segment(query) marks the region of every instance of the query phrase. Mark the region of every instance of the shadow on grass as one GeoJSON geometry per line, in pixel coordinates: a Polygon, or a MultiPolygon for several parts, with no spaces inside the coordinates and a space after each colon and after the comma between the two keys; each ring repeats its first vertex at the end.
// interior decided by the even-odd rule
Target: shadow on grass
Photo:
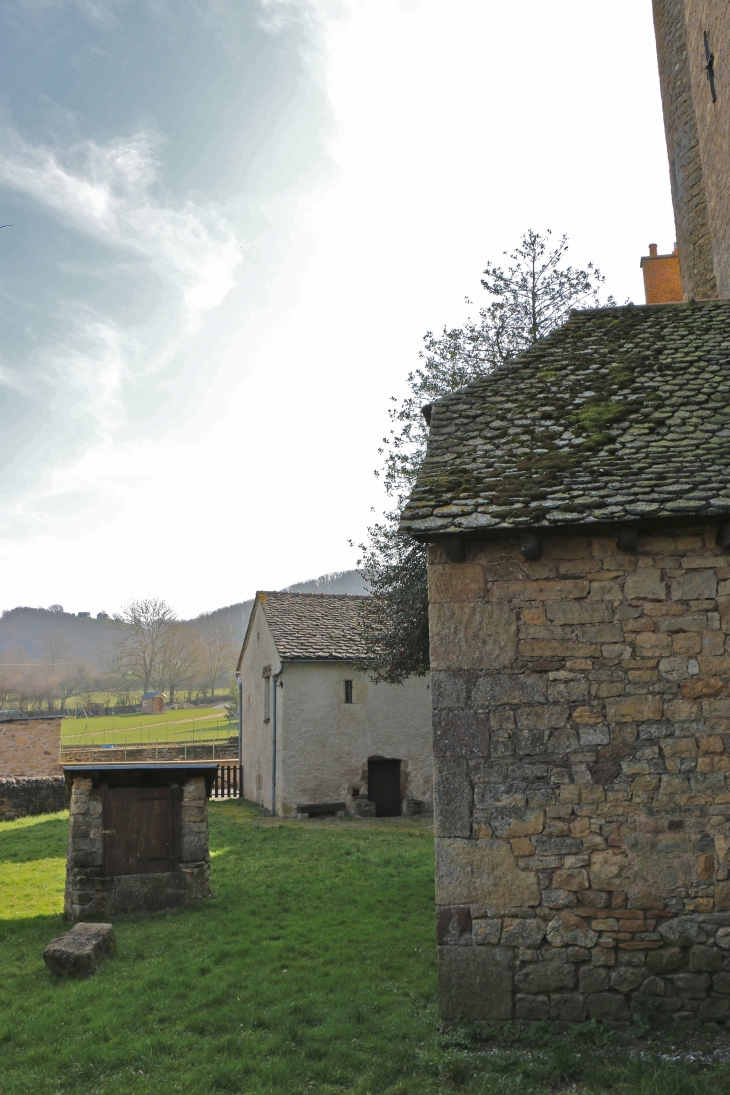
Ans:
{"type": "Polygon", "coordinates": [[[47,815],[40,815],[19,819],[14,822],[0,822],[0,862],[10,862],[17,863],[43,859],[65,857],[68,828],[68,812],[64,812],[47,815]]]}

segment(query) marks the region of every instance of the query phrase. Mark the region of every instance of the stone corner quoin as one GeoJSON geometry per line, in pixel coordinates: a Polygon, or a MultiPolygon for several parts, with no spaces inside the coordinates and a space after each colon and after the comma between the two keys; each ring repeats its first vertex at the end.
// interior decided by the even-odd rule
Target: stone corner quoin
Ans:
{"type": "Polygon", "coordinates": [[[525,561],[516,540],[467,543],[464,562],[447,562],[443,545],[429,546],[429,575],[436,814],[436,873],[441,1015],[444,1020],[599,1019],[623,1026],[638,1011],[688,1023],[730,1023],[730,604],[730,557],[717,546],[716,524],[698,527],[642,534],[634,552],[618,552],[616,535],[555,534],[544,539],[541,560],[525,561]]]}

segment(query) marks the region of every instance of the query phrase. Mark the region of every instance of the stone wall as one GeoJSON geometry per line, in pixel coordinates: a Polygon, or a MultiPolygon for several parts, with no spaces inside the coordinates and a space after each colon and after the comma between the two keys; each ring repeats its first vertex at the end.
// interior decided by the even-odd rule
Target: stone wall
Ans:
{"type": "Polygon", "coordinates": [[[94,785],[92,779],[76,775],[73,781],[70,806],[65,898],[65,914],[72,920],[130,912],[153,911],[184,906],[210,896],[210,860],[208,848],[208,806],[205,782],[202,777],[192,777],[183,784],[181,810],[181,857],[176,871],[113,876],[105,875],[103,867],[102,806],[102,790],[94,785]]]}
{"type": "Polygon", "coordinates": [[[12,820],[16,818],[60,811],[66,809],[67,801],[65,782],[62,777],[11,777],[0,779],[0,821],[12,820]]]}
{"type": "Polygon", "coordinates": [[[47,776],[62,777],[62,771],[59,761],[61,716],[49,717],[6,719],[0,720],[0,777],[32,776],[37,777],[47,776]]]}
{"type": "Polygon", "coordinates": [[[429,548],[429,567],[436,816],[436,860],[441,1013],[444,1020],[599,1019],[625,1025],[633,1013],[671,1017],[687,1024],[730,1021],[730,652],[730,558],[717,548],[714,527],[641,537],[635,553],[619,553],[615,537],[546,537],[541,560],[524,561],[516,542],[467,544],[466,562],[447,563],[442,547],[429,548]]]}
{"type": "Polygon", "coordinates": [[[684,295],[705,298],[730,296],[730,30],[726,0],[653,0],[654,18],[667,148],[684,295]],[[713,103],[705,68],[704,30],[708,32],[709,47],[715,54],[715,82],[717,97],[713,103]]]}

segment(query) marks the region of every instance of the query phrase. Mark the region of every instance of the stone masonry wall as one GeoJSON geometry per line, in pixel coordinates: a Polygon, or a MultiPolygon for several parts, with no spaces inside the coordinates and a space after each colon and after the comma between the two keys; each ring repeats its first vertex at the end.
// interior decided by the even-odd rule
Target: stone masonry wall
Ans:
{"type": "Polygon", "coordinates": [[[0,777],[39,776],[63,777],[59,761],[61,717],[34,718],[19,718],[0,721],[0,777]]]}
{"type": "Polygon", "coordinates": [[[516,542],[468,543],[465,563],[447,563],[442,547],[429,547],[429,574],[436,812],[436,861],[441,1012],[443,1020],[600,1019],[624,1026],[636,1012],[657,1020],[668,1016],[690,1025],[730,1021],[730,558],[716,547],[716,529],[641,536],[636,553],[619,553],[615,537],[546,537],[540,561],[524,561],[516,542]]]}
{"type": "Polygon", "coordinates": [[[153,911],[184,906],[210,896],[210,858],[208,848],[208,804],[204,778],[195,776],[183,784],[181,810],[181,857],[176,871],[132,875],[108,876],[103,873],[102,794],[89,778],[76,776],[73,782],[70,807],[65,896],[65,914],[72,920],[142,911],[153,911]]]}
{"type": "Polygon", "coordinates": [[[718,294],[699,135],[688,52],[685,0],[652,0],[668,159],[684,297],[715,298],[718,294]]]}
{"type": "Polygon", "coordinates": [[[717,296],[730,297],[730,14],[726,0],[685,0],[687,32],[687,48],[705,188],[708,221],[712,240],[714,272],[717,284],[717,296]],[[703,31],[708,33],[708,45],[715,56],[714,72],[716,101],[712,101],[705,65],[703,31]]]}
{"type": "Polygon", "coordinates": [[[60,777],[34,777],[4,778],[0,777],[0,821],[11,820],[21,817],[61,811],[67,807],[65,781],[60,777]]]}

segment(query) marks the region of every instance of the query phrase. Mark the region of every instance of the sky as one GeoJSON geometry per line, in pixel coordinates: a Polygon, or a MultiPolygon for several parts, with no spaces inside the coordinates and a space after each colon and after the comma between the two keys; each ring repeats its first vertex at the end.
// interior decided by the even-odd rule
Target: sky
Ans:
{"type": "Polygon", "coordinates": [[[114,612],[134,597],[161,596],[186,618],[276,587],[354,566],[367,528],[387,504],[375,472],[391,399],[403,397],[426,332],[460,324],[481,305],[480,272],[516,245],[526,228],[568,235],[573,265],[597,264],[616,300],[644,302],[639,260],[653,242],[670,252],[674,234],[650,1],[523,0],[519,5],[476,0],[5,0],[0,10],[0,225],[0,344],[0,608],[62,604],[67,611],[114,612]]]}

